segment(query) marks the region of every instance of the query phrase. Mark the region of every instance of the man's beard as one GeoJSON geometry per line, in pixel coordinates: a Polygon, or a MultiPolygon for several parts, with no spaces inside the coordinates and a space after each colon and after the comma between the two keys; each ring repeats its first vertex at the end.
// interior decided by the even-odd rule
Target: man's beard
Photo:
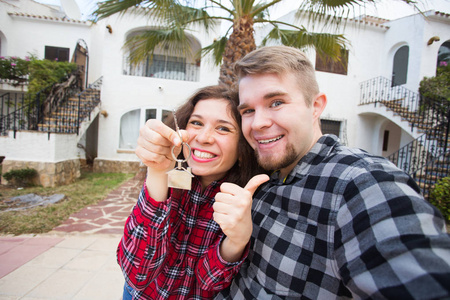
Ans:
{"type": "Polygon", "coordinates": [[[285,168],[289,166],[294,163],[297,159],[297,154],[296,154],[293,146],[292,145],[288,145],[285,150],[285,154],[277,159],[271,156],[261,157],[258,152],[259,151],[255,150],[255,155],[257,159],[259,165],[264,169],[269,171],[272,170],[277,170],[285,168]]]}

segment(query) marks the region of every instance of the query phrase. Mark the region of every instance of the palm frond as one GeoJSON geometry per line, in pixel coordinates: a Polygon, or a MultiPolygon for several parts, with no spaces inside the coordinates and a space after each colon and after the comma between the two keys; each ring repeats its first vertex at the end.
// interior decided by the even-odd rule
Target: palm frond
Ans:
{"type": "Polygon", "coordinates": [[[102,19],[106,18],[115,14],[124,15],[128,10],[133,9],[134,12],[138,14],[147,15],[160,20],[167,18],[169,18],[171,14],[179,9],[180,5],[177,1],[171,0],[108,0],[103,2],[99,2],[98,7],[92,14],[93,19],[92,21],[96,22],[102,19]]]}
{"type": "Polygon", "coordinates": [[[185,32],[183,28],[177,27],[172,28],[152,29],[130,36],[127,40],[124,46],[129,52],[129,60],[134,66],[153,56],[155,50],[159,48],[164,49],[164,52],[176,56],[196,56],[191,50],[191,41],[185,32]]]}
{"type": "Polygon", "coordinates": [[[344,36],[340,34],[318,33],[308,32],[304,27],[299,30],[294,30],[280,29],[278,26],[274,25],[274,27],[263,40],[261,44],[265,45],[270,41],[275,41],[284,45],[302,49],[312,48],[316,49],[320,52],[325,54],[334,60],[339,60],[342,49],[345,49],[348,41],[344,36]]]}
{"type": "Polygon", "coordinates": [[[224,17],[217,17],[209,15],[205,8],[194,8],[186,6],[179,6],[176,11],[174,11],[170,18],[172,22],[181,25],[179,26],[184,26],[192,24],[195,25],[199,25],[207,31],[213,26],[214,26],[217,19],[224,19],[228,21],[232,21],[232,19],[224,17]]]}
{"type": "Polygon", "coordinates": [[[201,49],[202,56],[203,56],[211,52],[213,56],[215,65],[221,65],[222,61],[222,59],[228,39],[226,36],[224,36],[218,40],[214,40],[214,42],[210,45],[205,47],[201,49]]]}
{"type": "Polygon", "coordinates": [[[258,18],[262,19],[267,18],[269,15],[269,9],[278,3],[282,1],[280,0],[273,0],[268,3],[264,2],[259,3],[254,5],[251,14],[256,18],[260,17],[258,18]]]}

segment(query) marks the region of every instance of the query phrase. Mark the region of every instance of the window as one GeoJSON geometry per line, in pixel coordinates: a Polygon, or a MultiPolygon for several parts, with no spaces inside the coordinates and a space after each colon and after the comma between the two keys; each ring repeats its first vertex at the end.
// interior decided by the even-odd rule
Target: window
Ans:
{"type": "Polygon", "coordinates": [[[388,149],[389,133],[388,129],[387,131],[386,129],[384,132],[383,140],[382,151],[387,151],[388,149]]]}
{"type": "Polygon", "coordinates": [[[175,79],[184,80],[186,75],[186,58],[182,57],[178,57],[163,55],[154,55],[151,62],[149,58],[147,61],[147,77],[163,78],[170,79],[175,79]]]}
{"type": "Polygon", "coordinates": [[[200,58],[198,55],[202,48],[198,39],[188,34],[187,37],[190,50],[177,51],[185,48],[183,44],[177,45],[171,43],[171,47],[162,43],[157,43],[152,51],[147,51],[148,54],[152,53],[152,56],[136,64],[130,61],[130,54],[138,49],[140,44],[136,41],[143,36],[153,36],[155,31],[163,28],[148,28],[128,33],[126,38],[127,42],[127,50],[124,54],[123,65],[123,75],[139,76],[162,79],[199,82],[200,78],[200,58]]]}
{"type": "Polygon", "coordinates": [[[135,109],[137,110],[130,111],[126,113],[121,117],[120,126],[120,135],[119,148],[124,149],[135,149],[137,145],[137,139],[139,134],[140,116],[140,109],[135,109]]]}
{"type": "Polygon", "coordinates": [[[442,67],[450,65],[450,41],[447,41],[441,45],[438,52],[437,67],[442,67]]]}
{"type": "Polygon", "coordinates": [[[338,137],[340,136],[341,122],[342,121],[340,121],[322,119],[320,120],[321,124],[321,129],[323,134],[333,134],[337,136],[338,137]]]}
{"type": "Polygon", "coordinates": [[[70,52],[69,48],[54,47],[50,46],[45,46],[45,59],[52,60],[63,61],[65,62],[69,61],[69,52],[70,52]]]}
{"type": "Polygon", "coordinates": [[[403,46],[397,50],[394,56],[393,66],[392,81],[392,86],[396,86],[404,84],[407,82],[408,63],[409,57],[409,47],[407,46],[403,46]]]}
{"type": "Polygon", "coordinates": [[[127,112],[121,117],[120,126],[119,149],[127,149],[134,150],[137,145],[137,141],[139,134],[139,130],[145,123],[149,119],[158,119],[164,121],[171,112],[170,110],[152,108],[148,109],[137,109],[127,112]]]}
{"type": "Polygon", "coordinates": [[[348,50],[344,49],[341,49],[341,53],[340,60],[338,61],[333,61],[330,57],[325,54],[321,54],[318,52],[316,52],[316,60],[315,69],[318,71],[333,73],[338,74],[347,75],[348,65],[348,50]]]}

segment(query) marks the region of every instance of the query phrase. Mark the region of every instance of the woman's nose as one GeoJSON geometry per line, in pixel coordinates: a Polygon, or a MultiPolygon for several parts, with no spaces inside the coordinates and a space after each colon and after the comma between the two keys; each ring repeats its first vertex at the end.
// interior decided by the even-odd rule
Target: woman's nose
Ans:
{"type": "Polygon", "coordinates": [[[214,142],[213,133],[211,129],[205,128],[198,133],[196,138],[200,143],[211,144],[214,142]]]}

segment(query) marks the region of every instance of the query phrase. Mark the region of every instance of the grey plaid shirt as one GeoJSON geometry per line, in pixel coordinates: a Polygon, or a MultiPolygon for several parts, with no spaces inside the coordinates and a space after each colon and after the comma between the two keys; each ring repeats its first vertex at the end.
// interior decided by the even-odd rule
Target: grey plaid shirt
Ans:
{"type": "Polygon", "coordinates": [[[344,299],[348,298],[365,299],[429,299],[450,297],[450,236],[445,233],[445,224],[439,212],[423,199],[415,182],[407,175],[385,159],[371,155],[361,150],[348,148],[339,144],[337,137],[325,134],[298,164],[284,182],[279,180],[277,171],[254,197],[253,206],[253,218],[254,226],[249,256],[230,288],[215,299],[344,299]]]}

